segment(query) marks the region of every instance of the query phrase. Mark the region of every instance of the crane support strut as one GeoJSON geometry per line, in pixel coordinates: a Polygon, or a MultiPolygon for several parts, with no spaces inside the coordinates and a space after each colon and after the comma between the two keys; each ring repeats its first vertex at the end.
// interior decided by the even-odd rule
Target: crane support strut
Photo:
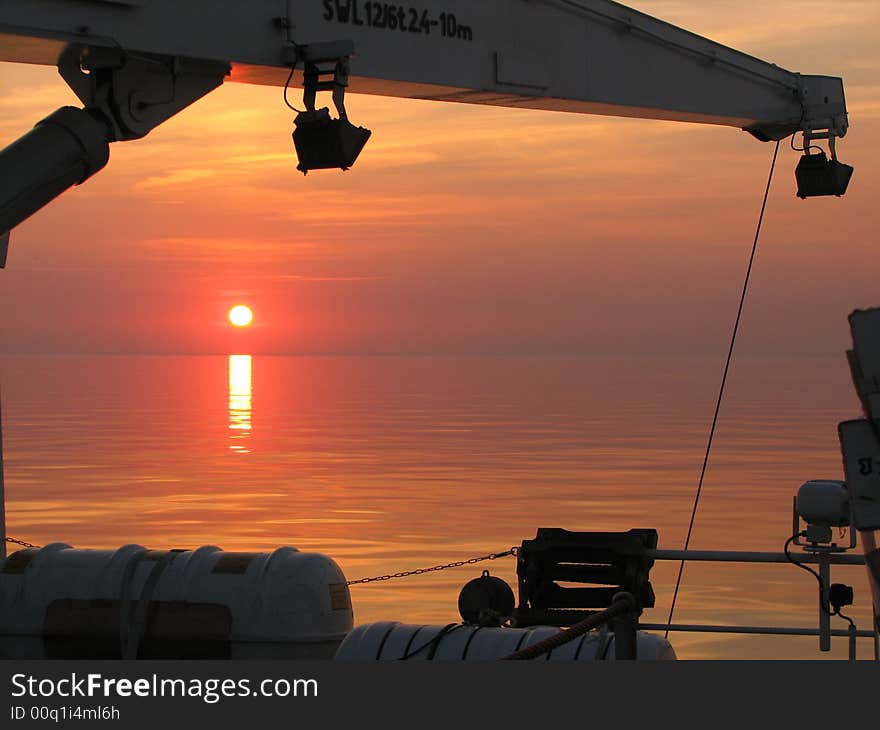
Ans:
{"type": "Polygon", "coordinates": [[[10,230],[70,187],[81,184],[105,166],[109,159],[111,142],[139,139],[158,125],[221,84],[230,70],[227,64],[131,54],[115,49],[69,44],[61,54],[58,63],[59,72],[84,104],[84,108],[62,107],[38,123],[32,130],[0,152],[0,169],[13,172],[0,176],[0,235],[2,239],[0,267],[4,266],[10,230]]]}

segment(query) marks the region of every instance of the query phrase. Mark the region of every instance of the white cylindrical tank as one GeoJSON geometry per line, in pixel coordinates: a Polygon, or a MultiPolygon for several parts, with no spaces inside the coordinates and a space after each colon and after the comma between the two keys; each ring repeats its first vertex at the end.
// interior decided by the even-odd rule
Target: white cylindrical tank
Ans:
{"type": "Polygon", "coordinates": [[[231,553],[209,545],[192,551],[152,551],[133,544],[114,550],[78,550],[62,543],[15,552],[0,564],[0,655],[61,655],[126,656],[133,648],[138,656],[266,656],[284,658],[332,657],[340,642],[353,626],[353,616],[346,578],[332,559],[286,547],[270,553],[231,553]]]}
{"type": "MultiPolygon", "coordinates": [[[[484,661],[497,660],[555,635],[561,629],[554,627],[534,627],[525,629],[503,628],[484,628],[468,625],[436,626],[405,625],[394,622],[381,622],[358,627],[347,636],[336,653],[335,661],[392,661],[399,660],[458,661],[484,661]]],[[[595,631],[586,634],[550,652],[548,657],[549,661],[580,661],[611,660],[615,658],[614,634],[606,631],[595,631]]],[[[638,660],[673,660],[677,657],[670,643],[661,636],[639,632],[638,637],[638,660]]]]}

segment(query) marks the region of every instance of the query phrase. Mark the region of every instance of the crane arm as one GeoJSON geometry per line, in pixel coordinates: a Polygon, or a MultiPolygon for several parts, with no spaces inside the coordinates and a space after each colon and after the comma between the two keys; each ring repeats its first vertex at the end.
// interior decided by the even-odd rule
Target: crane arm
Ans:
{"type": "Polygon", "coordinates": [[[357,54],[350,83],[352,92],[402,97],[718,124],[747,129],[768,140],[793,133],[807,122],[846,133],[846,110],[841,79],[818,76],[801,76],[608,0],[406,0],[397,4],[364,0],[226,0],[29,0],[25,3],[5,3],[0,11],[0,60],[55,64],[71,39],[83,45],[106,46],[169,57],[188,57],[232,64],[231,80],[280,86],[285,82],[292,47],[344,40],[351,41],[357,54]]]}
{"type": "MultiPolygon", "coordinates": [[[[348,122],[341,101],[346,88],[355,93],[724,125],[744,129],[763,141],[777,140],[802,130],[808,148],[816,140],[829,139],[832,161],[836,163],[835,139],[845,136],[848,122],[842,79],[794,73],[607,0],[400,0],[392,3],[367,0],[30,0],[0,5],[0,60],[56,65],[83,102],[89,120],[67,111],[64,119],[44,120],[41,137],[75,136],[95,119],[104,119],[107,142],[136,138],[227,79],[248,83],[285,85],[292,67],[305,68],[306,101],[317,91],[333,89],[342,120],[348,122]],[[333,80],[319,80],[330,72],[333,80]]],[[[97,152],[66,177],[76,179],[99,168],[103,153],[97,152]]],[[[0,190],[0,232],[17,224],[16,215],[4,215],[4,204],[15,191],[0,190]]],[[[77,142],[83,150],[103,142],[91,132],[77,142]]],[[[69,148],[63,164],[72,165],[69,148]]]]}

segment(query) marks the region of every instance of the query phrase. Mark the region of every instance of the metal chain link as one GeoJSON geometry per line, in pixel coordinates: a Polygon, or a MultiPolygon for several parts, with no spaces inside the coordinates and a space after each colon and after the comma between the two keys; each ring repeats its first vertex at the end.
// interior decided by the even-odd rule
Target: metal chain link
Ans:
{"type": "Polygon", "coordinates": [[[503,552],[493,553],[483,556],[422,569],[418,569],[391,574],[355,580],[346,582],[348,586],[381,582],[413,576],[471,565],[487,561],[493,561],[499,558],[518,555],[519,547],[513,547],[508,550],[503,552]]]}
{"type": "MultiPolygon", "coordinates": [[[[346,582],[348,586],[374,583],[414,576],[472,565],[505,557],[518,555],[519,547],[513,547],[508,550],[483,556],[431,567],[360,579],[346,582]]],[[[11,537],[6,537],[6,542],[18,545],[25,548],[36,548],[40,546],[11,537]]]]}

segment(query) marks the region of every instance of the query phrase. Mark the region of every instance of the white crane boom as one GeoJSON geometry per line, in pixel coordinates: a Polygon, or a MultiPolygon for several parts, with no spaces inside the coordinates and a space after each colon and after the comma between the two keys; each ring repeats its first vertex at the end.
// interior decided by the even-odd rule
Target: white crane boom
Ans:
{"type": "Polygon", "coordinates": [[[300,120],[305,130],[297,144],[302,169],[351,166],[369,134],[348,124],[343,102],[344,91],[402,97],[716,124],[743,128],[765,142],[803,131],[807,149],[815,139],[829,139],[832,160],[814,154],[798,194],[843,194],[852,169],[837,163],[834,140],[846,134],[848,122],[842,79],[793,73],[608,0],[406,0],[394,3],[360,0],[31,0],[0,5],[0,60],[56,65],[83,102],[85,111],[68,107],[43,120],[34,131],[0,153],[0,169],[30,160],[33,171],[20,180],[0,184],[0,232],[7,231],[69,186],[81,182],[106,164],[108,143],[139,137],[225,80],[284,86],[293,66],[305,68],[306,104],[312,114],[300,120]],[[314,92],[333,89],[341,120],[314,113],[314,92]],[[324,140],[325,148],[305,162],[302,156],[324,140]]]}
{"type": "Polygon", "coordinates": [[[356,55],[350,89],[357,93],[720,124],[755,130],[767,135],[789,134],[799,128],[803,114],[800,95],[811,84],[815,85],[815,118],[822,114],[828,122],[847,113],[840,79],[800,76],[607,0],[415,0],[398,4],[365,0],[185,0],[30,0],[0,7],[0,59],[55,65],[66,43],[118,47],[134,52],[202,59],[232,64],[232,80],[281,86],[285,81],[291,46],[351,40],[356,55]]]}

